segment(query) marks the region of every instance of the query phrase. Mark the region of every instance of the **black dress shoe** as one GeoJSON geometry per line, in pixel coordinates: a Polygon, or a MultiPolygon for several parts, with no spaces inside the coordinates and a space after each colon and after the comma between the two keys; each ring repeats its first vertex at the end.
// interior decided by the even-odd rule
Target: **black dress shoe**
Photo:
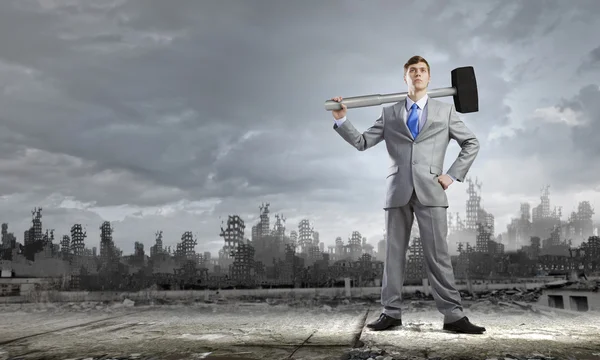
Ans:
{"type": "Polygon", "coordinates": [[[401,319],[398,319],[394,318],[382,313],[378,319],[371,323],[367,324],[367,327],[373,330],[378,331],[385,330],[394,327],[403,325],[401,319]]]}
{"type": "Polygon", "coordinates": [[[452,323],[444,324],[443,326],[443,330],[450,331],[455,333],[474,334],[481,334],[487,330],[483,327],[477,326],[471,323],[467,317],[464,317],[459,320],[452,323]]]}

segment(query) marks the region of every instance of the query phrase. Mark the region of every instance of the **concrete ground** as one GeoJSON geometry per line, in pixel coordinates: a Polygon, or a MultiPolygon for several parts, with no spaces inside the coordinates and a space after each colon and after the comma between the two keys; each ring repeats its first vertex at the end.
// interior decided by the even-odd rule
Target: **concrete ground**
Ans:
{"type": "Polygon", "coordinates": [[[473,322],[487,328],[485,335],[458,335],[441,331],[442,317],[430,301],[414,301],[407,304],[401,328],[383,332],[371,332],[364,325],[378,317],[380,308],[377,303],[361,303],[288,301],[211,303],[197,302],[187,304],[147,305],[134,304],[126,300],[124,304],[18,304],[0,306],[0,359],[107,359],[111,358],[164,359],[342,359],[372,359],[376,360],[409,359],[600,359],[600,312],[571,314],[563,311],[540,310],[503,303],[495,305],[488,302],[465,303],[466,313],[473,322]]]}

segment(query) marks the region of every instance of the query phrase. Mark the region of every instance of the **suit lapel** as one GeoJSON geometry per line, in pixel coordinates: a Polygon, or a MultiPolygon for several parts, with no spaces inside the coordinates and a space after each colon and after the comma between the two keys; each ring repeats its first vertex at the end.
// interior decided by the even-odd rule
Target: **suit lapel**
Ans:
{"type": "Polygon", "coordinates": [[[399,102],[394,106],[396,117],[399,121],[401,123],[399,126],[400,131],[411,140],[415,140],[414,139],[407,125],[407,117],[406,119],[407,112],[405,111],[406,105],[406,100],[403,100],[399,102]]]}
{"type": "Polygon", "coordinates": [[[423,127],[417,136],[417,140],[418,139],[425,136],[422,136],[428,129],[437,117],[437,110],[438,112],[439,108],[437,105],[436,101],[429,98],[427,102],[427,116],[426,121],[423,127]]]}
{"type": "Polygon", "coordinates": [[[427,120],[423,128],[417,137],[418,142],[422,141],[442,131],[445,127],[444,120],[440,118],[440,112],[443,107],[441,106],[441,102],[434,100],[429,99],[428,105],[427,120]]]}

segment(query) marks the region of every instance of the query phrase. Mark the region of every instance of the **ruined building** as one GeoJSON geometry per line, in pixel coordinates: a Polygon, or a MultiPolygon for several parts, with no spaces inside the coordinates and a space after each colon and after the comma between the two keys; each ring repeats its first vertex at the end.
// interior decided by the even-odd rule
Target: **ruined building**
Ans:
{"type": "Polygon", "coordinates": [[[134,253],[133,255],[136,260],[143,260],[145,255],[144,246],[144,244],[137,241],[134,244],[134,253]]]}
{"type": "Polygon", "coordinates": [[[231,215],[228,217],[226,229],[221,226],[221,231],[220,235],[223,239],[225,243],[223,247],[219,252],[219,265],[226,270],[233,262],[235,253],[239,245],[244,243],[244,239],[245,225],[243,220],[237,215],[231,215]]]}
{"type": "Polygon", "coordinates": [[[298,233],[294,230],[293,229],[290,233],[289,239],[290,243],[290,246],[295,249],[299,246],[298,243],[298,233]]]}
{"type": "Polygon", "coordinates": [[[465,279],[469,277],[470,260],[471,254],[475,251],[473,247],[468,243],[464,244],[461,241],[458,245],[458,252],[459,254],[457,258],[457,262],[454,268],[455,275],[456,279],[465,279]]]}
{"type": "Polygon", "coordinates": [[[301,221],[299,227],[300,239],[299,241],[301,250],[299,256],[303,258],[306,266],[314,266],[315,263],[323,259],[323,255],[321,249],[320,243],[319,234],[310,224],[309,220],[305,219],[301,221]]]}
{"type": "Polygon", "coordinates": [[[486,227],[489,232],[493,234],[494,232],[494,217],[483,208],[481,204],[481,191],[482,183],[475,179],[474,183],[469,177],[466,181],[468,184],[467,192],[469,196],[466,206],[466,220],[465,229],[472,233],[476,233],[478,229],[478,223],[485,227],[486,227]]]}
{"type": "Polygon", "coordinates": [[[469,196],[466,203],[466,217],[464,221],[461,218],[459,213],[455,213],[456,217],[452,214],[448,214],[448,221],[449,229],[448,240],[449,250],[452,255],[457,255],[456,250],[459,243],[469,243],[475,245],[477,242],[477,238],[479,230],[479,224],[484,227],[485,231],[493,236],[495,230],[494,225],[495,220],[493,215],[487,212],[481,204],[481,191],[482,183],[477,180],[473,181],[470,177],[465,181],[468,185],[466,192],[469,196]]]}
{"type": "Polygon", "coordinates": [[[281,214],[275,214],[276,220],[276,222],[274,226],[273,234],[276,239],[280,242],[284,242],[286,241],[285,236],[285,231],[286,229],[285,224],[286,218],[281,214]]]}
{"type": "Polygon", "coordinates": [[[359,260],[359,259],[362,254],[362,234],[358,231],[353,231],[350,238],[348,240],[347,250],[344,255],[348,259],[355,261],[359,260]]]}
{"type": "Polygon", "coordinates": [[[563,245],[564,246],[568,244],[564,243],[566,244],[561,244],[561,236],[560,229],[558,226],[554,226],[554,227],[550,233],[550,237],[542,241],[542,248],[546,250],[563,245]]]}
{"type": "Polygon", "coordinates": [[[24,243],[26,246],[42,240],[43,235],[42,234],[42,207],[36,208],[32,211],[32,225],[30,229],[25,231],[24,236],[24,243]]]}
{"type": "Polygon", "coordinates": [[[270,226],[269,209],[270,203],[266,203],[268,204],[262,204],[260,208],[261,212],[260,217],[260,225],[259,230],[258,232],[261,237],[264,237],[270,235],[270,226]]]}
{"type": "Polygon", "coordinates": [[[549,186],[546,186],[541,189],[540,204],[532,209],[528,203],[522,203],[520,209],[520,217],[511,221],[507,228],[507,239],[508,249],[512,250],[516,250],[525,246],[529,246],[530,240],[533,235],[545,239],[550,236],[550,232],[557,226],[560,226],[561,208],[554,208],[552,212],[550,209],[549,186]]]}
{"type": "Polygon", "coordinates": [[[70,263],[70,272],[71,274],[70,285],[72,289],[76,289],[80,288],[80,280],[81,270],[84,266],[84,259],[81,257],[85,256],[85,239],[87,236],[87,232],[82,228],[81,224],[76,224],[71,227],[71,241],[70,248],[71,252],[70,263]]]}
{"type": "Polygon", "coordinates": [[[335,249],[336,248],[335,245],[329,245],[327,248],[327,254],[332,260],[334,259],[335,249]]]}
{"type": "Polygon", "coordinates": [[[312,265],[316,262],[323,259],[323,254],[319,246],[313,244],[308,247],[308,252],[306,257],[307,261],[307,265],[312,265]]]}
{"type": "Polygon", "coordinates": [[[348,244],[344,246],[344,243],[341,237],[337,237],[335,241],[335,247],[330,247],[330,251],[334,250],[334,255],[331,260],[338,261],[345,260],[354,261],[358,261],[363,253],[363,243],[362,245],[363,238],[360,232],[356,231],[353,231],[348,239],[348,244]]]}
{"type": "Polygon", "coordinates": [[[560,218],[562,214],[562,207],[556,207],[551,211],[550,207],[549,190],[549,186],[542,187],[542,194],[540,198],[541,202],[538,206],[532,209],[532,231],[535,236],[538,236],[543,239],[550,237],[551,231],[557,226],[561,226],[560,218]]]}
{"type": "Polygon", "coordinates": [[[477,228],[476,243],[475,248],[477,252],[486,253],[491,255],[495,255],[504,253],[504,244],[502,244],[493,240],[493,234],[490,227],[483,224],[478,224],[477,228]]]}
{"type": "Polygon", "coordinates": [[[594,210],[589,201],[583,201],[578,204],[578,208],[577,212],[572,212],[565,227],[564,236],[573,240],[578,245],[587,238],[594,235],[594,226],[592,217],[595,213],[594,210]]]}
{"type": "Polygon", "coordinates": [[[114,244],[112,234],[113,234],[113,230],[109,221],[105,221],[101,224],[100,228],[100,261],[105,264],[111,262],[113,255],[113,250],[114,244]]]}
{"type": "Polygon", "coordinates": [[[182,261],[189,260],[196,262],[197,258],[195,251],[195,247],[197,244],[197,239],[195,239],[191,231],[187,231],[182,234],[180,243],[179,241],[176,246],[175,256],[182,261]]]}
{"type": "Polygon", "coordinates": [[[573,245],[579,245],[589,237],[594,235],[594,227],[593,220],[594,210],[588,200],[579,203],[577,211],[572,212],[566,222],[561,221],[562,211],[562,207],[555,207],[551,210],[549,193],[549,185],[541,188],[540,204],[532,209],[530,215],[530,205],[526,203],[521,204],[520,218],[511,220],[513,221],[507,226],[507,240],[509,249],[514,250],[518,249],[524,246],[529,246],[531,237],[535,236],[548,241],[548,245],[557,244],[557,236],[571,240],[573,245]],[[558,234],[556,229],[559,229],[558,234]]]}
{"type": "Polygon", "coordinates": [[[73,255],[80,256],[84,256],[85,244],[85,238],[87,237],[87,233],[82,228],[81,224],[76,224],[71,227],[71,246],[70,248],[73,255]]]}
{"type": "Polygon", "coordinates": [[[520,208],[520,214],[519,218],[513,219],[507,227],[507,249],[513,251],[527,245],[532,235],[533,237],[533,229],[531,215],[531,208],[529,203],[521,203],[520,208]]]}
{"type": "Polygon", "coordinates": [[[59,253],[59,248],[58,244],[53,244],[54,238],[54,229],[47,229],[45,233],[42,238],[41,245],[41,251],[37,251],[34,256],[34,261],[37,261],[39,259],[49,259],[54,257],[54,255],[59,253]]]}
{"type": "Polygon", "coordinates": [[[260,213],[260,218],[259,223],[253,226],[252,227],[251,240],[254,241],[259,238],[263,238],[269,236],[271,231],[270,228],[270,222],[269,213],[270,213],[269,209],[270,203],[264,204],[264,203],[259,207],[260,213]]]}
{"type": "Polygon", "coordinates": [[[71,253],[71,243],[69,235],[63,235],[63,237],[60,243],[60,249],[61,255],[63,259],[67,259],[69,254],[71,253]]]}
{"type": "Polygon", "coordinates": [[[16,238],[13,233],[9,233],[8,230],[8,224],[4,222],[1,226],[1,238],[0,249],[5,249],[7,250],[16,248],[17,241],[16,238]]]}
{"type": "Polygon", "coordinates": [[[150,256],[153,258],[159,255],[164,253],[163,246],[163,232],[158,230],[155,234],[155,245],[151,246],[150,251],[150,256]]]}
{"type": "Polygon", "coordinates": [[[104,221],[99,228],[100,232],[100,252],[99,256],[100,266],[104,271],[114,272],[118,272],[120,259],[122,255],[122,250],[115,246],[113,238],[114,229],[109,221],[104,221]]]}
{"type": "Polygon", "coordinates": [[[299,281],[300,272],[304,266],[304,259],[298,256],[296,256],[296,252],[294,247],[287,245],[285,249],[285,259],[283,260],[276,261],[271,278],[279,280],[279,282],[287,284],[297,284],[299,281]]]}
{"type": "Polygon", "coordinates": [[[571,256],[581,260],[581,261],[577,269],[582,270],[587,273],[597,272],[600,271],[600,236],[590,236],[587,242],[582,243],[580,247],[576,249],[572,249],[571,256]]]}
{"type": "Polygon", "coordinates": [[[335,251],[334,255],[335,255],[333,259],[335,260],[339,260],[343,258],[344,254],[344,245],[343,241],[341,237],[336,237],[335,244],[335,251]]]}
{"type": "Polygon", "coordinates": [[[237,249],[234,255],[234,260],[230,267],[231,279],[239,284],[244,284],[247,286],[253,286],[256,280],[254,257],[254,249],[252,245],[242,243],[237,245],[237,249]]]}
{"type": "Polygon", "coordinates": [[[300,253],[307,254],[309,248],[313,242],[313,234],[314,230],[311,225],[309,219],[302,219],[298,226],[298,244],[300,248],[300,253]]]}

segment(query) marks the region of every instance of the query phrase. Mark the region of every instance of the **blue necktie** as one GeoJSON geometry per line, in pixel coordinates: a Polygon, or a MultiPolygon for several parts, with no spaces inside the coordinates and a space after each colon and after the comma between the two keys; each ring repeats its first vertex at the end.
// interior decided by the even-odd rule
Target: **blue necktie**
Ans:
{"type": "Polygon", "coordinates": [[[410,114],[409,114],[407,122],[407,125],[413,136],[413,139],[416,139],[417,136],[419,131],[418,126],[418,113],[417,111],[418,107],[416,103],[413,103],[410,114]]]}

